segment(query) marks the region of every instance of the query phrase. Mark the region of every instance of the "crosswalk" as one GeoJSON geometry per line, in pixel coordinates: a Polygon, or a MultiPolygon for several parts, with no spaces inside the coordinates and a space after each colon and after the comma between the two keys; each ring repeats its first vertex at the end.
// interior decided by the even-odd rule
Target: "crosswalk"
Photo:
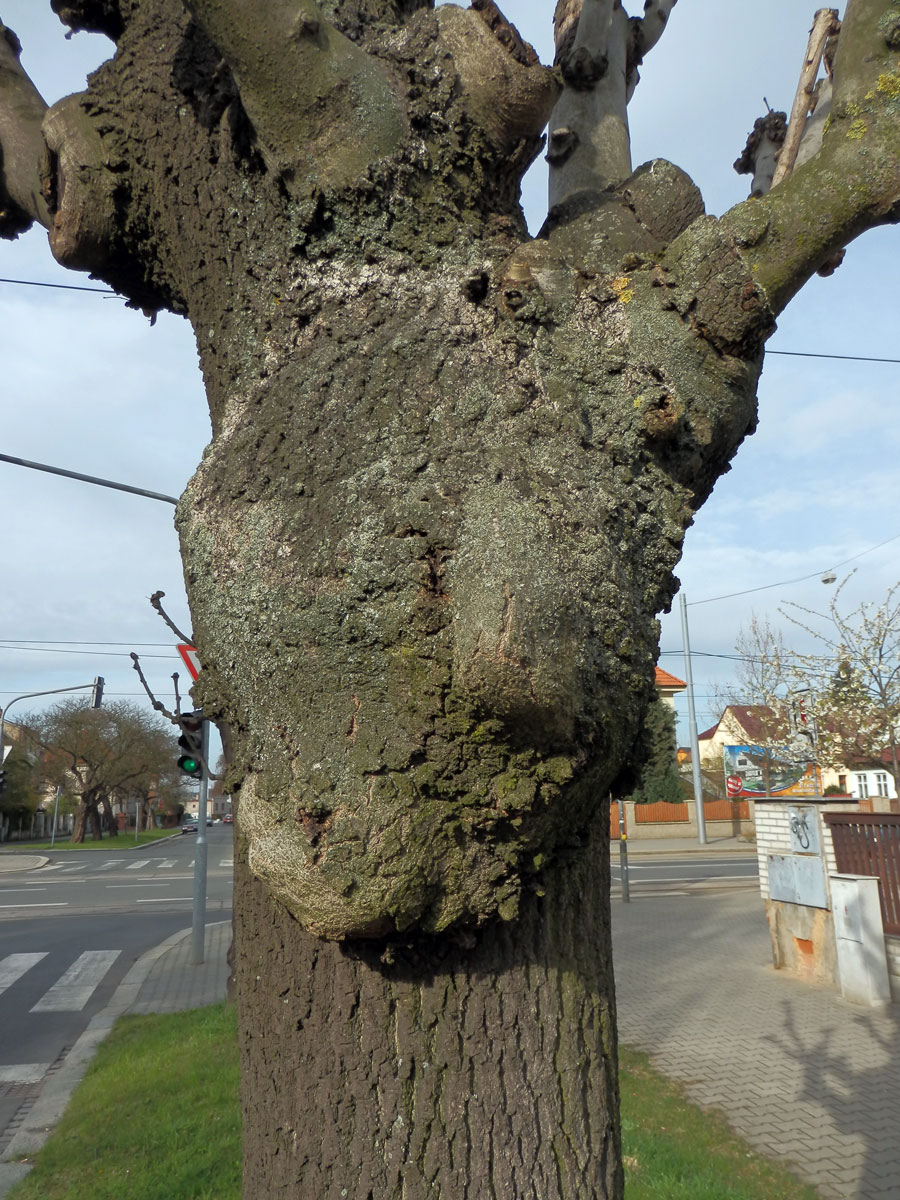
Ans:
{"type": "MultiPolygon", "coordinates": [[[[30,1012],[74,1013],[82,1011],[121,953],[121,949],[84,951],[72,962],[68,964],[61,974],[29,1009],[30,1012]]],[[[46,952],[10,954],[0,960],[0,994],[6,992],[20,982],[40,963],[49,956],[46,952]]]]}
{"type": "MultiPolygon", "coordinates": [[[[143,859],[130,862],[125,859],[112,859],[97,863],[92,862],[75,864],[59,863],[47,865],[41,869],[41,874],[52,872],[63,874],[72,874],[82,872],[100,873],[120,870],[139,871],[148,867],[152,869],[167,870],[177,867],[191,869],[195,866],[194,859],[182,861],[174,859],[143,859]]],[[[219,860],[218,867],[233,867],[233,856],[219,860]]]]}
{"type": "MultiPolygon", "coordinates": [[[[57,952],[52,956],[47,952],[13,953],[0,959],[0,994],[5,1004],[12,1006],[20,1005],[40,1021],[44,1014],[79,1014],[84,1010],[122,953],[120,949],[85,950],[72,960],[71,954],[57,952]],[[36,990],[43,993],[34,1000],[36,990]]],[[[0,1087],[39,1084],[54,1063],[29,1061],[18,1063],[0,1063],[0,1087]]],[[[0,1053],[14,1049],[9,1045],[0,1048],[0,1053]]]]}

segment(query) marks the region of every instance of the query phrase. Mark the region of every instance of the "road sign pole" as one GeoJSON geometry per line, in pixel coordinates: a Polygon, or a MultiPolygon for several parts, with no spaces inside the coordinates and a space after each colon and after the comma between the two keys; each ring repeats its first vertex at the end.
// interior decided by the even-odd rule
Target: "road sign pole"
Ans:
{"type": "Polygon", "coordinates": [[[203,720],[202,725],[201,753],[204,766],[200,781],[197,840],[195,846],[195,858],[192,937],[192,961],[196,966],[204,962],[208,842],[206,833],[208,788],[209,784],[208,764],[209,750],[209,721],[203,720]]]}

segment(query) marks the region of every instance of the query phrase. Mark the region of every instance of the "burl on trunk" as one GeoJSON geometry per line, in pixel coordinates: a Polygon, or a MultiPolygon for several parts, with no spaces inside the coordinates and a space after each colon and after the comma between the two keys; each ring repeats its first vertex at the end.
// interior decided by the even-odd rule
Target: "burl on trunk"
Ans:
{"type": "Polygon", "coordinates": [[[0,81],[5,232],[42,220],[59,261],[98,273],[141,307],[186,313],[196,332],[214,436],[177,512],[201,675],[194,697],[223,728],[237,813],[235,976],[240,1010],[247,1196],[584,1200],[621,1195],[604,796],[628,761],[652,687],[660,610],[670,604],[684,531],[755,419],[755,387],[774,316],[818,265],[864,227],[896,218],[896,66],[887,0],[855,0],[835,63],[835,114],[818,155],[768,195],[715,221],[687,176],[663,160],[630,170],[625,108],[641,57],[658,40],[674,0],[652,0],[638,21],[611,0],[594,0],[563,29],[560,66],[547,70],[490,0],[432,11],[428,0],[267,0],[252,12],[239,0],[53,0],[70,25],[107,31],[118,47],[84,92],[43,113],[7,36],[0,81]],[[550,130],[554,206],[540,237],[527,236],[517,190],[557,99],[550,130]],[[865,109],[868,160],[845,131],[865,109]]]}

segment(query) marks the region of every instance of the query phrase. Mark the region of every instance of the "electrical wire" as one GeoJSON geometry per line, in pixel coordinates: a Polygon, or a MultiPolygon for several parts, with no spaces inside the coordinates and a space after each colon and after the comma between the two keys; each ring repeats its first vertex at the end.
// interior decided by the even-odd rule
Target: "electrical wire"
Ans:
{"type": "Polygon", "coordinates": [[[718,596],[708,597],[698,601],[688,601],[688,607],[736,597],[774,588],[787,586],[819,577],[820,578],[829,572],[840,568],[900,538],[900,533],[883,541],[831,566],[797,578],[773,583],[718,596]]]}
{"type": "MultiPolygon", "coordinates": [[[[0,650],[35,652],[42,652],[46,653],[112,657],[131,657],[126,651],[83,650],[61,649],[45,646],[10,645],[0,642],[0,650]]],[[[141,656],[150,659],[163,659],[180,661],[178,655],[146,654],[141,656]]]]}
{"type": "Polygon", "coordinates": [[[60,290],[68,290],[93,293],[106,296],[118,296],[116,292],[110,289],[104,289],[79,285],[55,283],[40,281],[33,281],[5,278],[0,278],[0,283],[13,284],[23,286],[42,287],[60,290]]]}

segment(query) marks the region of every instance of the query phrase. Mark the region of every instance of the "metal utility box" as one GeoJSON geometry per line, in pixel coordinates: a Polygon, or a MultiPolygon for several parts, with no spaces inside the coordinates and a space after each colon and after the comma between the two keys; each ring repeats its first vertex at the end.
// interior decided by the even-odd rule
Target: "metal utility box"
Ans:
{"type": "Polygon", "coordinates": [[[873,876],[850,875],[830,875],[830,882],[838,967],[843,998],[851,1002],[869,1006],[888,1005],[891,1001],[891,996],[879,893],[879,880],[873,876]]]}

